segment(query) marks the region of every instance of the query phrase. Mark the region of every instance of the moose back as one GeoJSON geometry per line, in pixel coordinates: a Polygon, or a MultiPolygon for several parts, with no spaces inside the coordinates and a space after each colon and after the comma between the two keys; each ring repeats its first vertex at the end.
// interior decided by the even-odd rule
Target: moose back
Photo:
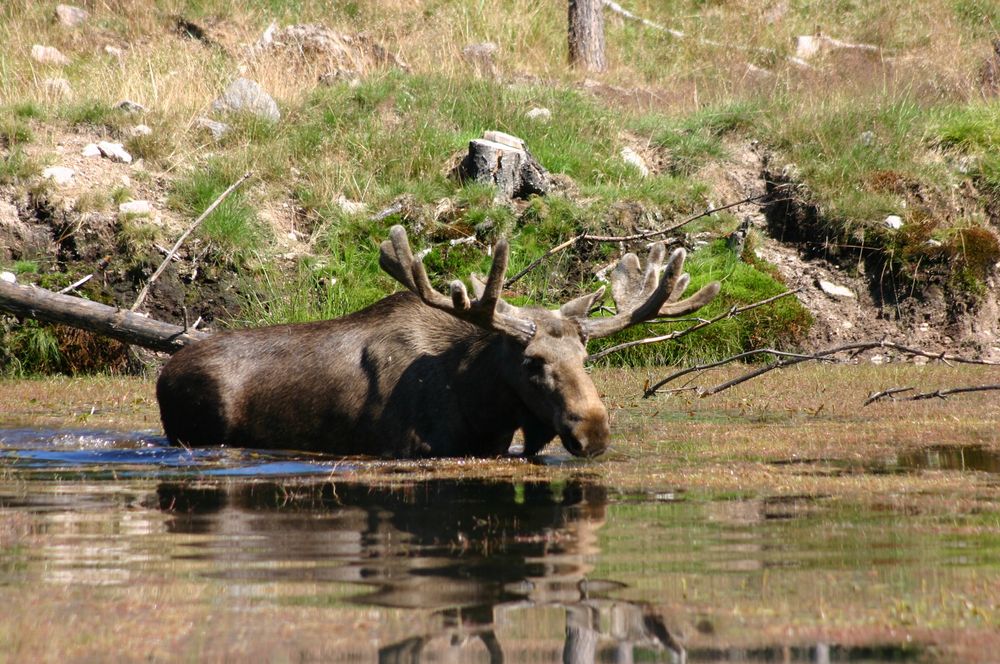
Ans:
{"type": "Polygon", "coordinates": [[[506,241],[497,243],[491,270],[485,284],[473,276],[474,299],[461,281],[452,281],[448,297],[432,288],[421,261],[414,258],[404,228],[395,225],[381,248],[380,266],[407,288],[344,318],[310,323],[281,325],[219,333],[184,347],[166,363],[156,387],[165,433],[174,444],[282,448],[389,457],[494,456],[506,453],[517,430],[522,430],[525,455],[534,455],[556,436],[573,455],[594,456],[606,450],[610,437],[608,413],[583,365],[588,339],[606,336],[655,317],[685,315],[703,306],[719,292],[718,283],[709,284],[687,299],[680,299],[689,279],[682,271],[685,253],[679,248],[665,260],[665,246],[654,244],[644,270],[634,254],[626,254],[610,276],[616,309],[615,316],[589,318],[590,308],[602,297],[604,288],[561,305],[558,310],[516,307],[500,299],[509,252],[506,241]]]}

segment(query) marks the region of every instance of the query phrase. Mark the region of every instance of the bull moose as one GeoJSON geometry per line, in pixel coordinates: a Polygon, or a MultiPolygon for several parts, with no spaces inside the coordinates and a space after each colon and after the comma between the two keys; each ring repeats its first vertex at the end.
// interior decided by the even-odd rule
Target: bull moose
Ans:
{"type": "Polygon", "coordinates": [[[607,448],[610,436],[609,415],[584,367],[587,340],[607,336],[654,317],[686,315],[707,304],[720,290],[716,281],[681,300],[690,277],[682,273],[685,251],[677,248],[668,258],[663,243],[653,244],[644,270],[635,254],[624,254],[610,277],[616,315],[588,318],[592,306],[603,297],[604,288],[567,302],[556,310],[513,306],[500,298],[510,252],[506,240],[498,242],[486,282],[473,275],[474,300],[460,279],[450,282],[450,298],[432,288],[422,261],[414,258],[405,230],[397,224],[381,247],[380,267],[407,288],[359,311],[338,319],[240,330],[216,334],[183,348],[165,364],[156,388],[165,434],[174,444],[283,448],[399,458],[502,455],[508,451],[516,431],[522,430],[525,456],[535,455],[557,435],[570,454],[595,457],[607,448]]]}

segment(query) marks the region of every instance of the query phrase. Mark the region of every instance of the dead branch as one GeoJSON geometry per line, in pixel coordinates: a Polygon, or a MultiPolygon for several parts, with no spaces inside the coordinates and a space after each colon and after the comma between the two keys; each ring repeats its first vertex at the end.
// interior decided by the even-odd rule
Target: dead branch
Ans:
{"type": "MultiPolygon", "coordinates": [[[[665,334],[621,343],[590,355],[585,359],[589,361],[595,361],[613,353],[632,347],[662,342],[677,339],[697,331],[722,320],[732,318],[745,312],[771,303],[782,298],[798,293],[801,289],[787,291],[743,307],[733,307],[725,312],[707,320],[703,319],[693,325],[682,330],[678,330],[665,334]]],[[[663,384],[679,376],[672,376],[659,384],[663,384]]],[[[650,323],[667,322],[679,322],[666,320],[657,320],[650,323]]],[[[736,358],[731,358],[722,363],[733,361],[736,358]]],[[[752,355],[758,351],[751,351],[752,355]]]]}
{"type": "Polygon", "coordinates": [[[887,398],[894,400],[894,395],[913,390],[913,387],[894,387],[882,391],[871,393],[862,406],[866,406],[877,401],[887,398]]]}
{"type": "Polygon", "coordinates": [[[604,0],[603,4],[610,10],[626,18],[640,23],[648,27],[665,32],[677,38],[683,38],[687,35],[679,30],[668,28],[662,25],[639,16],[627,10],[617,3],[612,0],[604,0]]]}
{"type": "Polygon", "coordinates": [[[143,287],[130,309],[135,312],[144,302],[152,285],[166,268],[182,244],[191,233],[232,193],[247,180],[251,177],[252,173],[248,171],[215,199],[180,237],[175,243],[157,269],[143,287]]]}
{"type": "Polygon", "coordinates": [[[549,250],[513,276],[506,280],[504,286],[509,287],[537,267],[548,258],[580,242],[585,241],[599,243],[622,243],[653,239],[665,235],[699,219],[707,217],[719,212],[757,200],[771,196],[774,191],[749,197],[717,207],[710,208],[702,212],[687,218],[676,224],[662,229],[623,236],[614,236],[594,235],[584,232],[565,241],[549,250]]]}
{"type": "MultiPolygon", "coordinates": [[[[888,349],[912,356],[924,357],[944,362],[997,366],[1000,362],[952,355],[945,352],[932,352],[906,346],[888,341],[872,341],[846,344],[807,355],[792,355],[773,349],[761,349],[750,352],[756,354],[773,354],[781,358],[776,361],[709,388],[699,388],[698,393],[701,397],[713,395],[774,370],[789,367],[808,360],[829,361],[832,356],[843,353],[851,354],[850,360],[862,352],[875,349],[888,349]]],[[[644,399],[653,396],[659,388],[678,377],[694,371],[682,371],[671,375],[644,390],[644,399]]],[[[743,353],[719,361],[704,369],[706,370],[737,361],[748,354],[743,353]]],[[[927,398],[932,398],[939,395],[932,393],[927,398]]]]}
{"type": "Polygon", "coordinates": [[[990,385],[972,386],[955,388],[941,389],[931,392],[916,394],[902,400],[910,401],[923,400],[936,398],[945,399],[948,395],[975,392],[1000,390],[1000,385],[995,384],[990,385]]]}
{"type": "Polygon", "coordinates": [[[60,294],[67,294],[74,290],[78,288],[89,281],[93,277],[93,273],[92,273],[82,278],[57,292],[60,294]]]}
{"type": "Polygon", "coordinates": [[[60,294],[33,286],[14,284],[0,281],[0,310],[24,318],[30,318],[52,323],[61,323],[111,337],[127,343],[169,353],[175,352],[186,344],[208,337],[207,333],[181,327],[153,319],[137,313],[72,296],[60,294]]]}

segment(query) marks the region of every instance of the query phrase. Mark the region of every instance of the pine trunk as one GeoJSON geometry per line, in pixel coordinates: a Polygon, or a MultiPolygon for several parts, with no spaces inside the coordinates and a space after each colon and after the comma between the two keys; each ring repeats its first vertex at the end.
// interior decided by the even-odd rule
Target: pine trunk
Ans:
{"type": "Polygon", "coordinates": [[[569,0],[569,59],[571,65],[592,72],[600,72],[606,70],[603,7],[603,0],[569,0]]]}

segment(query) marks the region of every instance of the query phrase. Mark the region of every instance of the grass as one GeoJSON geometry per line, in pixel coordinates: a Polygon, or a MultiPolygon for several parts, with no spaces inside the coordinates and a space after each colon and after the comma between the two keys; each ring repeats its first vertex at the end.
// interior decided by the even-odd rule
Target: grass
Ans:
{"type": "MultiPolygon", "coordinates": [[[[243,264],[257,251],[266,239],[266,234],[254,210],[240,191],[236,191],[220,204],[200,225],[197,232],[223,259],[243,264]]],[[[192,218],[197,217],[210,205],[234,182],[242,175],[221,163],[208,163],[204,169],[193,172],[185,178],[177,180],[173,185],[170,200],[171,206],[192,218]]]]}
{"type": "MultiPolygon", "coordinates": [[[[788,162],[819,217],[821,235],[835,246],[876,248],[908,289],[933,262],[955,293],[984,293],[996,242],[983,233],[1000,190],[996,102],[977,101],[976,73],[995,31],[996,9],[980,0],[938,0],[926,3],[799,3],[744,11],[699,0],[635,0],[628,9],[686,34],[678,37],[608,15],[609,73],[588,79],[565,64],[565,15],[558,7],[519,0],[495,6],[452,1],[422,7],[353,3],[332,7],[318,0],[253,0],[234,10],[214,0],[165,0],[150,8],[133,0],[119,0],[114,7],[92,7],[90,22],[72,32],[57,26],[44,6],[0,11],[0,145],[0,184],[29,185],[48,156],[41,147],[54,129],[121,139],[145,167],[109,197],[116,204],[153,183],[168,190],[171,212],[191,220],[245,170],[256,178],[207,219],[197,235],[215,259],[242,269],[250,294],[242,320],[274,322],[344,315],[396,288],[376,265],[377,245],[391,223],[411,225],[422,244],[434,247],[427,265],[438,282],[485,268],[485,250],[502,234],[513,241],[511,273],[580,231],[615,233],[664,224],[721,201],[707,167],[725,174],[733,148],[757,143],[775,171],[788,162]],[[571,180],[570,192],[511,206],[496,206],[488,190],[452,180],[448,171],[469,141],[491,128],[521,136],[548,171],[571,180]],[[374,68],[355,82],[317,85],[317,77],[337,63],[306,54],[248,54],[247,48],[273,20],[280,24],[316,22],[347,31],[363,31],[408,62],[407,70],[374,68]],[[194,127],[237,71],[255,80],[277,100],[284,119],[273,126],[243,115],[224,117],[231,130],[217,143],[194,127]],[[877,58],[831,53],[806,71],[789,62],[797,35],[813,33],[817,26],[832,37],[883,48],[877,58]],[[481,76],[460,54],[466,43],[497,41],[499,81],[481,76]],[[56,45],[73,63],[58,71],[29,61],[31,43],[56,45]],[[56,73],[69,79],[77,95],[63,100],[49,98],[38,81],[56,73]],[[653,161],[653,175],[643,178],[620,158],[622,147],[636,148],[653,161]],[[180,35],[171,28],[178,15],[202,25],[216,47],[180,35]],[[969,180],[986,195],[954,212],[953,191],[969,180]],[[376,223],[366,217],[402,199],[404,210],[376,223]],[[892,235],[881,224],[889,213],[903,217],[905,230],[892,235]],[[125,97],[150,110],[133,116],[114,108],[125,97]],[[346,214],[337,202],[341,197],[367,205],[365,213],[346,214]],[[551,109],[551,122],[530,121],[525,113],[536,106],[551,109]],[[129,137],[130,126],[141,121],[153,127],[152,135],[129,137]],[[128,47],[120,60],[103,52],[107,42],[128,47]],[[475,234],[477,243],[452,247],[446,241],[475,234]],[[768,69],[764,76],[747,71],[747,64],[768,69]]],[[[743,349],[749,344],[795,344],[809,318],[783,303],[751,320],[719,326],[718,333],[620,361],[660,362],[743,349]]],[[[618,247],[578,247],[519,282],[511,300],[552,305],[595,286],[592,267],[614,261],[618,247]]],[[[724,274],[724,306],[761,299],[781,288],[760,261],[738,264],[711,247],[689,261],[696,280],[724,274]]],[[[715,215],[688,230],[719,234],[733,227],[733,216],[715,215]]],[[[105,194],[79,197],[76,209],[111,214],[105,194]]],[[[129,247],[148,240],[125,229],[122,243],[129,247]]]]}

